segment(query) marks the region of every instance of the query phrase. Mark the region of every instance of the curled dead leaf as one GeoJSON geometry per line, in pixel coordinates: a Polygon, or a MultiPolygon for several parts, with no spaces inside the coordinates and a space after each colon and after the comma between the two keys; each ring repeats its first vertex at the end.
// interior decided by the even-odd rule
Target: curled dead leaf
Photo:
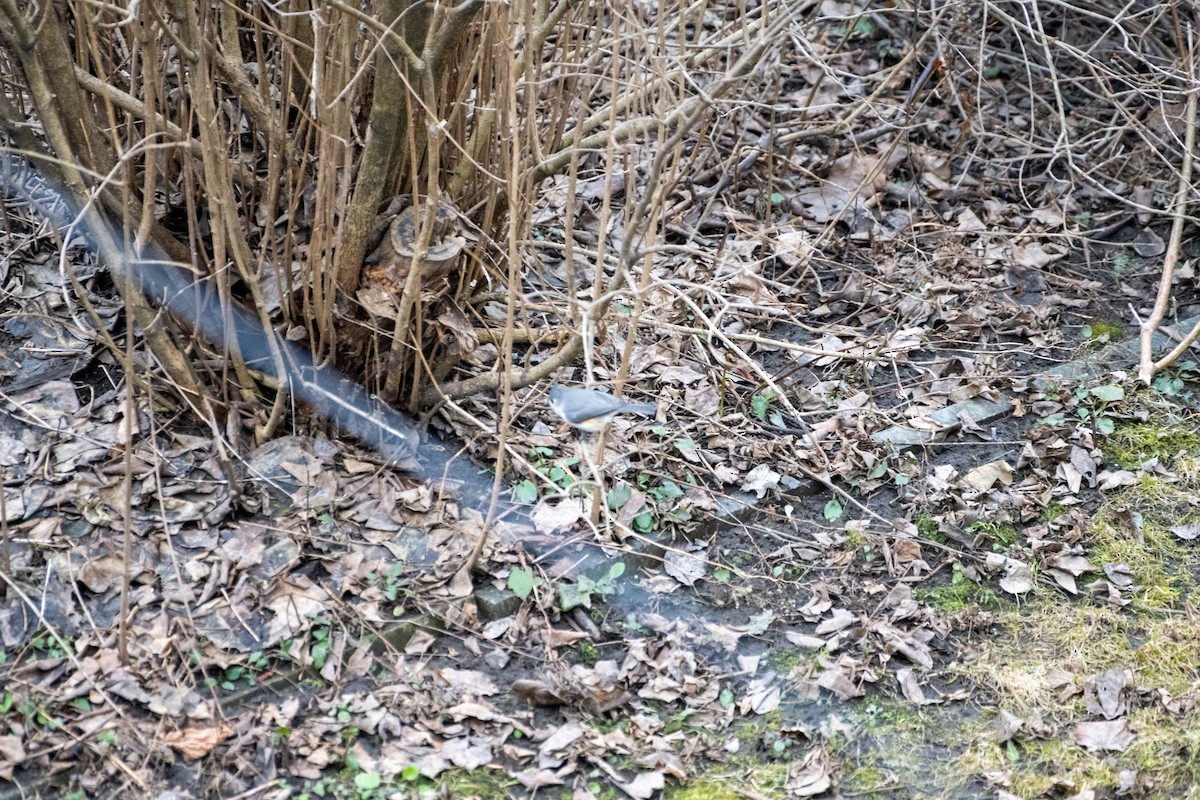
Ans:
{"type": "Polygon", "coordinates": [[[231,736],[233,732],[233,726],[226,722],[214,727],[198,728],[189,728],[178,731],[167,732],[164,736],[165,743],[179,752],[187,759],[194,760],[204,757],[223,741],[231,736]]]}
{"type": "Polygon", "coordinates": [[[1011,484],[1013,479],[1013,467],[1003,460],[997,460],[973,469],[963,477],[963,481],[972,488],[981,491],[987,491],[998,485],[1007,486],[1011,484]]]}
{"type": "Polygon", "coordinates": [[[822,794],[831,788],[832,780],[830,773],[830,758],[823,748],[818,747],[809,751],[804,758],[793,762],[789,768],[785,788],[789,797],[810,797],[822,794]]]}

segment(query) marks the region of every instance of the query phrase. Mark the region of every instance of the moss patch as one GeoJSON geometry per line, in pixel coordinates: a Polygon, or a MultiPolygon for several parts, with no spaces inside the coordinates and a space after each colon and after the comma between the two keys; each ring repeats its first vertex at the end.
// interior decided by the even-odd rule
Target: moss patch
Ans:
{"type": "Polygon", "coordinates": [[[913,592],[918,600],[928,603],[939,611],[948,614],[956,614],[967,610],[974,606],[987,610],[997,610],[1011,604],[997,595],[993,589],[970,580],[964,575],[960,566],[955,563],[950,580],[939,584],[928,583],[913,592]]]}
{"type": "Polygon", "coordinates": [[[1130,425],[1121,425],[1102,443],[1101,448],[1107,461],[1124,469],[1134,470],[1155,457],[1165,464],[1171,464],[1181,458],[1200,459],[1200,435],[1192,428],[1178,423],[1160,424],[1142,423],[1130,425]]]}
{"type": "Polygon", "coordinates": [[[1117,320],[1095,320],[1083,326],[1081,330],[1082,335],[1089,345],[1099,346],[1110,342],[1119,340],[1125,337],[1128,327],[1125,323],[1117,320]]]}

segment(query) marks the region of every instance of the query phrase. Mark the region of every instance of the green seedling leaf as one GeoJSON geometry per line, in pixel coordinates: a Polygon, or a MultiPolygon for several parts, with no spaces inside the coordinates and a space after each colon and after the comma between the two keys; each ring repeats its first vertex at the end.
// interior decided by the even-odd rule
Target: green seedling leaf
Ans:
{"type": "Polygon", "coordinates": [[[585,588],[582,581],[578,583],[563,582],[559,584],[559,603],[562,611],[569,611],[577,607],[591,608],[591,589],[590,580],[585,588]]]}
{"type": "Polygon", "coordinates": [[[543,583],[542,579],[524,568],[518,567],[510,570],[507,581],[507,587],[522,600],[527,599],[535,588],[543,583]]]}
{"type": "Polygon", "coordinates": [[[693,461],[698,461],[699,457],[696,453],[696,443],[693,439],[684,437],[675,440],[675,448],[687,459],[693,461]]]}
{"type": "Polygon", "coordinates": [[[548,477],[552,482],[561,487],[566,488],[572,485],[575,481],[574,477],[569,472],[558,466],[553,466],[548,473],[548,477]]]}
{"type": "Polygon", "coordinates": [[[1116,384],[1107,384],[1102,386],[1094,387],[1090,390],[1090,394],[1105,402],[1116,402],[1122,400],[1125,395],[1123,388],[1116,384]]]}
{"type": "Polygon", "coordinates": [[[888,464],[886,460],[880,459],[875,465],[869,473],[867,478],[874,479],[881,478],[887,472],[888,464]]]}
{"type": "Polygon", "coordinates": [[[1160,393],[1171,397],[1179,395],[1184,390],[1184,384],[1182,380],[1178,378],[1172,378],[1165,376],[1159,376],[1154,379],[1153,384],[1153,388],[1160,393]]]}
{"type": "Polygon", "coordinates": [[[639,533],[648,533],[654,530],[654,516],[648,508],[644,510],[633,519],[633,526],[639,533]]]}
{"type": "Polygon", "coordinates": [[[632,488],[628,483],[620,482],[613,487],[608,493],[607,499],[608,507],[612,510],[618,510],[624,507],[633,496],[633,492],[632,488]]]}
{"type": "Polygon", "coordinates": [[[364,772],[356,775],[354,781],[356,788],[361,792],[371,792],[379,788],[382,784],[382,777],[377,774],[369,772],[364,772]]]}
{"type": "Polygon", "coordinates": [[[1115,423],[1110,417],[1103,416],[1096,419],[1096,428],[1098,432],[1106,436],[1112,435],[1115,430],[1115,423]]]}
{"type": "Polygon", "coordinates": [[[731,578],[731,573],[729,569],[722,567],[718,567],[713,570],[712,577],[720,583],[728,583],[731,578]]]}
{"type": "Polygon", "coordinates": [[[765,421],[774,393],[768,392],[753,395],[751,399],[751,412],[761,421],[765,421]]]}
{"type": "Polygon", "coordinates": [[[416,782],[421,776],[420,768],[416,765],[411,764],[404,767],[400,774],[401,779],[406,782],[416,782]]]}
{"type": "Polygon", "coordinates": [[[759,636],[766,632],[770,625],[775,620],[775,615],[772,610],[768,609],[760,613],[752,616],[745,627],[748,634],[754,636],[759,636]]]}
{"type": "Polygon", "coordinates": [[[671,480],[664,480],[662,484],[659,488],[661,498],[677,498],[684,496],[684,491],[678,484],[671,480]]]}
{"type": "Polygon", "coordinates": [[[514,492],[516,501],[523,504],[530,505],[536,503],[538,496],[538,490],[536,484],[529,479],[525,479],[516,485],[514,492]]]}
{"type": "Polygon", "coordinates": [[[735,698],[731,690],[723,687],[719,695],[719,702],[723,708],[727,710],[732,708],[735,702],[735,698]]]}
{"type": "Polygon", "coordinates": [[[825,504],[823,513],[826,520],[830,522],[836,522],[842,515],[844,510],[842,504],[837,499],[832,499],[825,504]]]}
{"type": "Polygon", "coordinates": [[[784,195],[778,192],[773,192],[770,196],[770,202],[774,205],[778,205],[783,203],[785,199],[786,199],[784,195]]]}
{"type": "Polygon", "coordinates": [[[328,642],[322,641],[312,645],[311,654],[312,666],[318,670],[322,669],[325,665],[330,649],[328,642]]]}
{"type": "Polygon", "coordinates": [[[687,508],[679,507],[668,511],[662,515],[662,521],[669,523],[681,524],[689,521],[693,518],[690,512],[687,508]]]}

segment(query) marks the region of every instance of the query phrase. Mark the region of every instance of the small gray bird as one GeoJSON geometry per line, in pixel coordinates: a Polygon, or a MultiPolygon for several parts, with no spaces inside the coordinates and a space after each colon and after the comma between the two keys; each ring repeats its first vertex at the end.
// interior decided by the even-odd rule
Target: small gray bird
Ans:
{"type": "Polygon", "coordinates": [[[549,392],[549,403],[553,411],[566,422],[577,428],[590,433],[599,432],[609,425],[617,414],[630,413],[653,418],[657,412],[657,403],[631,403],[607,393],[591,389],[575,388],[563,388],[555,382],[549,392]]]}

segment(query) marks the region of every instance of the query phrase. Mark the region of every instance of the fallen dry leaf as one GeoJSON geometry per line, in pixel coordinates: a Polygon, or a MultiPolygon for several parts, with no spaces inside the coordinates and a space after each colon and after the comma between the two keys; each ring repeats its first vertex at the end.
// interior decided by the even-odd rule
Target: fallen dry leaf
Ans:
{"type": "Polygon", "coordinates": [[[788,797],[811,797],[824,793],[832,787],[832,779],[829,771],[831,760],[823,748],[817,747],[809,751],[802,759],[793,761],[789,768],[785,788],[788,797]]]}
{"type": "Polygon", "coordinates": [[[192,760],[201,758],[209,753],[214,748],[233,734],[233,726],[226,722],[214,727],[198,728],[189,728],[178,731],[171,731],[164,734],[164,742],[178,751],[186,758],[192,760]]]}
{"type": "Polygon", "coordinates": [[[1126,719],[1080,722],[1072,729],[1071,738],[1077,744],[1092,752],[1113,751],[1117,752],[1122,751],[1129,747],[1136,738],[1134,734],[1128,730],[1128,722],[1126,719]]]}

